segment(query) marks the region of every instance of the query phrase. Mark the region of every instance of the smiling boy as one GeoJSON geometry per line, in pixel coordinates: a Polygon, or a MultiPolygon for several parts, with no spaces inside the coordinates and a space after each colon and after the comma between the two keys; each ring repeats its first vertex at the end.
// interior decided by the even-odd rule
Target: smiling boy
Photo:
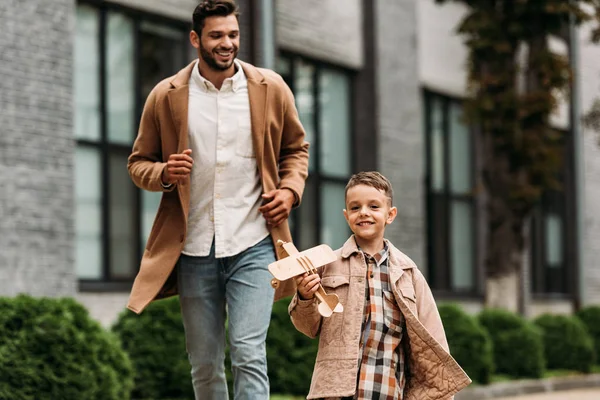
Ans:
{"type": "Polygon", "coordinates": [[[337,249],[338,260],[324,267],[320,274],[299,276],[296,281],[299,290],[288,307],[294,327],[311,338],[319,335],[319,347],[308,399],[394,399],[417,400],[451,399],[454,394],[469,384],[470,380],[450,354],[442,323],[432,294],[423,276],[412,261],[384,237],[386,226],[394,221],[398,210],[392,205],[393,194],[390,182],[378,172],[362,172],[352,176],[346,187],[344,215],[353,233],[341,249],[337,249]],[[322,318],[318,311],[315,295],[320,282],[328,293],[336,293],[344,306],[344,313],[335,313],[329,318],[322,318]]]}

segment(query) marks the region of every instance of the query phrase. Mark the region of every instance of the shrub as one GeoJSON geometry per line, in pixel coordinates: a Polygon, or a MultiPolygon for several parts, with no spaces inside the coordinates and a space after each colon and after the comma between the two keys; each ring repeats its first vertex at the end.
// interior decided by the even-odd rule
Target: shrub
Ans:
{"type": "Polygon", "coordinates": [[[309,391],[312,374],[318,346],[318,340],[309,338],[296,330],[292,324],[288,312],[289,300],[282,300],[274,303],[272,317],[267,339],[267,355],[271,392],[274,393],[296,395],[306,395],[309,391]]]}
{"type": "Polygon", "coordinates": [[[451,352],[453,356],[459,364],[474,381],[484,384],[489,383],[494,369],[492,347],[492,343],[489,335],[476,319],[466,313],[457,305],[446,304],[439,307],[439,310],[446,334],[451,352]]]}
{"type": "Polygon", "coordinates": [[[35,298],[23,294],[14,298],[0,298],[0,338],[0,399],[39,400],[71,399],[94,400],[98,399],[117,400],[129,399],[133,381],[133,370],[129,359],[120,346],[115,336],[103,329],[100,324],[90,318],[87,310],[73,299],[65,298],[61,299],[35,298]]]}
{"type": "Polygon", "coordinates": [[[544,372],[545,361],[542,334],[533,324],[520,316],[505,310],[495,309],[486,309],[480,313],[478,318],[480,322],[490,335],[493,345],[494,360],[497,373],[505,374],[517,378],[525,377],[532,378],[541,378],[544,372]]]}
{"type": "Polygon", "coordinates": [[[542,329],[548,369],[566,369],[577,370],[586,373],[590,372],[594,363],[594,350],[592,338],[587,331],[584,324],[578,318],[562,315],[555,315],[545,314],[535,319],[534,323],[542,329]]]}
{"type": "Polygon", "coordinates": [[[184,331],[178,298],[174,297],[167,299],[153,302],[139,315],[127,310],[122,312],[113,328],[114,332],[120,337],[123,347],[130,357],[136,370],[135,386],[132,395],[135,399],[188,399],[194,397],[190,372],[191,368],[187,357],[184,331]]]}
{"type": "Polygon", "coordinates": [[[593,340],[595,349],[595,358],[597,363],[600,362],[600,306],[589,306],[580,310],[576,315],[584,324],[587,328],[593,340]]]}

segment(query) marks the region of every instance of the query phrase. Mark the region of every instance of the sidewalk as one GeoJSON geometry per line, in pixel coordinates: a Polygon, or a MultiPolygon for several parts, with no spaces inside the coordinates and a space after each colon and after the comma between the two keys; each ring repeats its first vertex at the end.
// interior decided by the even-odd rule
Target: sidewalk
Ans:
{"type": "Polygon", "coordinates": [[[600,400],[600,388],[595,389],[587,389],[577,390],[561,391],[549,393],[543,393],[528,395],[524,395],[513,397],[507,397],[497,398],[497,400],[567,400],[600,400]]]}

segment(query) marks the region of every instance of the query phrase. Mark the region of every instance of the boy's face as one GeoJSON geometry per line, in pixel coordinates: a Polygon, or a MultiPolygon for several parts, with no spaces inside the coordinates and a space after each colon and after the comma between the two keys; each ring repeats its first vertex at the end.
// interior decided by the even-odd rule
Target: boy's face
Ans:
{"type": "Polygon", "coordinates": [[[383,238],[386,225],[391,223],[395,219],[397,212],[396,207],[391,207],[389,198],[381,191],[373,187],[365,185],[358,185],[348,189],[346,197],[346,209],[344,209],[344,215],[353,233],[359,238],[366,241],[373,241],[382,240],[383,238]]]}

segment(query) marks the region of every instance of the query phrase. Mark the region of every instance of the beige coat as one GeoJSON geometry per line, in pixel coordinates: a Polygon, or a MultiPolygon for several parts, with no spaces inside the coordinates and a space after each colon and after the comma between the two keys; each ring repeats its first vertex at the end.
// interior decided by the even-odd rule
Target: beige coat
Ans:
{"type": "MultiPolygon", "coordinates": [[[[295,295],[289,307],[292,322],[299,331],[313,338],[319,335],[319,347],[308,399],[351,396],[355,393],[359,355],[359,344],[365,297],[366,265],[356,246],[355,240],[352,236],[337,253],[338,260],[322,268],[322,284],[327,292],[336,293],[344,307],[343,313],[334,313],[330,318],[322,318],[317,310],[315,300],[301,301],[295,295]]],[[[403,342],[405,347],[406,381],[404,400],[420,400],[451,399],[454,394],[472,382],[449,353],[448,346],[441,320],[432,294],[422,274],[409,258],[388,242],[390,251],[389,272],[390,282],[395,299],[406,320],[406,327],[403,342]]]]}
{"type": "MultiPolygon", "coordinates": [[[[186,239],[190,194],[189,178],[169,190],[163,189],[161,185],[162,172],[170,155],[174,153],[179,153],[188,148],[188,111],[189,79],[194,64],[192,63],[175,75],[160,82],[148,96],[141,119],[139,131],[128,161],[129,174],[136,185],[144,190],[164,192],[143,256],[139,272],[134,282],[128,305],[129,309],[139,314],[152,300],[177,294],[174,267],[180,255],[186,239]]],[[[302,196],[308,171],[308,144],[294,104],[293,94],[280,76],[270,70],[260,69],[243,62],[242,67],[247,76],[253,145],[264,193],[279,188],[289,188],[297,195],[297,206],[302,196]]],[[[286,221],[271,230],[272,240],[291,240],[288,223],[286,221]]],[[[288,280],[276,290],[276,299],[292,294],[295,289],[293,280],[288,280]]]]}

